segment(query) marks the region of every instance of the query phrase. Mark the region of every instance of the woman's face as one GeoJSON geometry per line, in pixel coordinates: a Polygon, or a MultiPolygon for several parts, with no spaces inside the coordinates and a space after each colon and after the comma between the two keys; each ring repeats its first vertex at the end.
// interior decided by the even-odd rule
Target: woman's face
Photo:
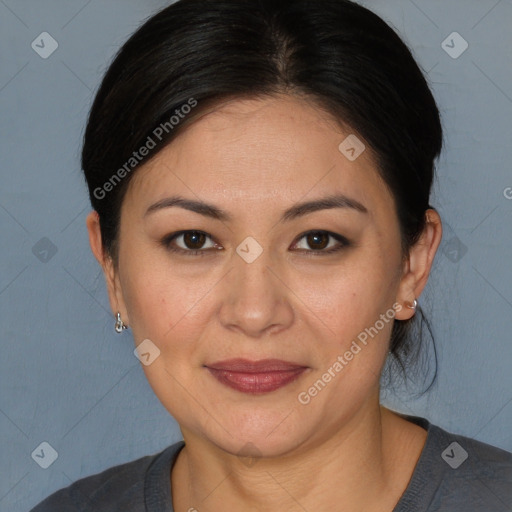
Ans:
{"type": "Polygon", "coordinates": [[[409,318],[413,312],[404,305],[415,297],[407,282],[402,261],[399,226],[391,194],[379,176],[368,148],[359,156],[347,146],[344,153],[338,148],[350,133],[342,131],[328,116],[304,101],[283,96],[268,99],[231,101],[196,121],[133,177],[123,204],[119,236],[119,254],[115,301],[125,321],[132,329],[136,346],[144,341],[143,369],[156,395],[180,425],[185,435],[209,441],[231,453],[240,453],[245,445],[265,456],[280,455],[315,444],[364,414],[377,403],[379,375],[388,352],[394,305],[399,319],[409,318]],[[264,360],[280,360],[255,366],[249,363],[264,360]],[[178,197],[191,204],[172,203],[178,197]],[[336,205],[319,202],[336,198],[336,205]]]}

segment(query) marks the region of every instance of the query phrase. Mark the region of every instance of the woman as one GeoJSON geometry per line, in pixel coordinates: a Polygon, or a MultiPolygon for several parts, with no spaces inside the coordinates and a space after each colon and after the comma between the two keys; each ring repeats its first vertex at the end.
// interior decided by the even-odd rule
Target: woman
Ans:
{"type": "Polygon", "coordinates": [[[442,237],[441,219],[428,202],[436,159],[442,148],[442,132],[437,105],[412,55],[396,33],[376,15],[349,0],[180,0],[148,20],[124,45],[107,72],[93,104],[85,134],[82,163],[94,211],[86,218],[91,248],[104,271],[117,332],[130,326],[145,373],[157,397],[180,425],[184,440],[163,451],[80,480],[43,501],[34,511],[216,511],[220,510],[353,511],[503,511],[512,509],[512,455],[500,449],[447,432],[421,418],[405,417],[379,405],[379,381],[388,356],[401,364],[418,341],[407,335],[442,237]]]}

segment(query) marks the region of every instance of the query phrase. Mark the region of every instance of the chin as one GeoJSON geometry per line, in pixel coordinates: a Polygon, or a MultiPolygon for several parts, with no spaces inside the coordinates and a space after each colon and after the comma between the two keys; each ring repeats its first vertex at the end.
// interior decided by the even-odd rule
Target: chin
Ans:
{"type": "Polygon", "coordinates": [[[226,452],[243,457],[255,458],[262,457],[280,457],[294,451],[313,435],[316,429],[312,424],[309,429],[305,418],[298,418],[297,411],[291,408],[277,412],[263,411],[258,412],[253,410],[239,415],[233,412],[229,415],[225,415],[221,426],[214,422],[208,422],[208,430],[203,430],[200,435],[226,452]]]}

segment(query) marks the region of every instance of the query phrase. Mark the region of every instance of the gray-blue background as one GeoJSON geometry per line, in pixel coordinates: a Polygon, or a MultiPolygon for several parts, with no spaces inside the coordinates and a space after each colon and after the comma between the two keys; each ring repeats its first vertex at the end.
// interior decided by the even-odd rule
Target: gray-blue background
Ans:
{"type": "MultiPolygon", "coordinates": [[[[45,496],[79,478],[156,451],[181,438],[180,431],[153,394],[136,359],[129,331],[116,336],[100,269],[89,250],[84,220],[90,208],[78,160],[86,114],[104,69],[120,45],[144,19],[169,2],[162,0],[0,0],[0,220],[1,238],[0,261],[0,511],[26,511],[45,496]],[[30,455],[45,440],[58,452],[58,457],[48,469],[42,469],[30,455]],[[45,30],[59,43],[56,51],[44,60],[30,45],[45,30]]],[[[419,400],[408,399],[405,389],[386,401],[403,412],[424,416],[443,427],[512,451],[512,240],[512,0],[388,0],[384,2],[361,1],[397,28],[428,75],[442,112],[446,143],[432,201],[444,220],[445,232],[428,288],[420,299],[433,325],[440,359],[437,385],[419,400]],[[452,32],[458,32],[470,46],[457,58],[450,57],[441,44],[452,32]]],[[[462,40],[449,38],[446,43],[452,52],[461,48],[462,40]]]]}

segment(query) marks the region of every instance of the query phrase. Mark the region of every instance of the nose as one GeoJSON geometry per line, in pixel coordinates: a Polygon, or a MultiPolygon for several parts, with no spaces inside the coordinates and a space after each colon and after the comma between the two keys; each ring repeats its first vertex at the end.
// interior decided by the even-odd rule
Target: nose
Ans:
{"type": "Polygon", "coordinates": [[[289,299],[292,292],[286,285],[285,276],[279,270],[279,266],[270,260],[268,251],[264,251],[256,260],[249,263],[235,253],[233,257],[234,268],[229,272],[222,284],[222,302],[219,313],[220,321],[225,328],[238,331],[247,337],[260,338],[271,333],[276,333],[289,327],[294,321],[294,311],[289,299]]]}

